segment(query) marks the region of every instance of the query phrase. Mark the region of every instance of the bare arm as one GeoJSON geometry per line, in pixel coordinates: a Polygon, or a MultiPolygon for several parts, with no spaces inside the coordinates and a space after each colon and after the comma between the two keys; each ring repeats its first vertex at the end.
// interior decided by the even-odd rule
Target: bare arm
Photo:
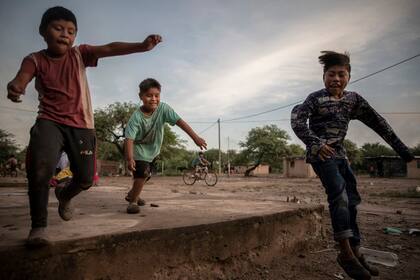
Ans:
{"type": "Polygon", "coordinates": [[[13,102],[23,102],[20,98],[20,96],[24,94],[27,86],[34,76],[34,74],[30,73],[24,72],[20,69],[19,71],[14,79],[8,83],[7,88],[8,93],[7,98],[11,100],[13,102]]]}
{"type": "Polygon", "coordinates": [[[99,58],[114,56],[125,55],[134,53],[150,51],[158,44],[162,41],[161,35],[149,35],[143,42],[137,43],[115,42],[100,46],[92,46],[92,51],[98,59],[99,58]]]}
{"type": "Polygon", "coordinates": [[[197,135],[193,130],[186,122],[181,119],[179,119],[176,123],[177,127],[178,126],[188,134],[198,147],[200,147],[200,149],[207,149],[207,144],[205,140],[197,135]]]}
{"type": "Polygon", "coordinates": [[[133,139],[126,138],[125,141],[125,154],[128,167],[128,168],[130,171],[134,171],[136,170],[136,166],[135,161],[133,157],[133,147],[134,149],[133,139]]]}

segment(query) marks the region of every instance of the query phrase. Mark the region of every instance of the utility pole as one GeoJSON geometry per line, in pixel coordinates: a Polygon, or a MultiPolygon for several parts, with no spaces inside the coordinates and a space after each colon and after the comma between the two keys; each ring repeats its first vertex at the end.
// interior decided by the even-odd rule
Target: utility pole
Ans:
{"type": "Polygon", "coordinates": [[[218,124],[218,139],[219,155],[219,168],[218,172],[220,176],[221,174],[221,141],[220,124],[220,118],[217,120],[218,124]]]}
{"type": "Polygon", "coordinates": [[[228,173],[228,177],[230,177],[230,165],[229,150],[229,141],[230,143],[229,139],[229,135],[228,138],[228,142],[227,157],[227,161],[228,173]]]}

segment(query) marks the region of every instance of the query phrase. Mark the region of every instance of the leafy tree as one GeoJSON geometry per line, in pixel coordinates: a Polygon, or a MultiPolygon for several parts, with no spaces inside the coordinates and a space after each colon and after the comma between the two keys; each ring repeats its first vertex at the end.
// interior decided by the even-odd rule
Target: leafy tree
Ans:
{"type": "Polygon", "coordinates": [[[245,149],[244,152],[248,159],[253,162],[253,166],[247,169],[244,176],[249,176],[252,171],[260,164],[264,162],[269,164],[273,167],[281,167],[282,157],[288,154],[288,149],[287,142],[289,139],[287,132],[279,128],[275,125],[265,125],[267,126],[253,128],[249,132],[245,142],[239,142],[240,146],[245,149]]]}
{"type": "Polygon", "coordinates": [[[346,151],[347,157],[348,157],[351,164],[359,164],[361,160],[361,153],[356,144],[350,140],[346,139],[345,139],[343,143],[344,147],[346,151]]]}
{"type": "Polygon", "coordinates": [[[395,156],[396,154],[392,149],[382,144],[378,143],[365,143],[361,148],[361,155],[363,158],[368,157],[387,156],[395,156]]]}
{"type": "Polygon", "coordinates": [[[16,143],[15,136],[12,134],[2,129],[0,129],[0,162],[3,162],[7,160],[12,153],[16,156],[19,149],[19,147],[16,143]]]}
{"type": "Polygon", "coordinates": [[[301,145],[295,144],[290,144],[288,147],[288,155],[291,156],[304,156],[305,154],[305,149],[300,146],[301,145]]]}
{"type": "Polygon", "coordinates": [[[96,134],[98,139],[103,142],[112,144],[120,154],[122,160],[124,157],[124,151],[123,147],[124,137],[124,131],[128,121],[132,114],[139,106],[131,102],[127,103],[127,102],[122,103],[116,102],[102,109],[96,109],[94,113],[96,134]]]}

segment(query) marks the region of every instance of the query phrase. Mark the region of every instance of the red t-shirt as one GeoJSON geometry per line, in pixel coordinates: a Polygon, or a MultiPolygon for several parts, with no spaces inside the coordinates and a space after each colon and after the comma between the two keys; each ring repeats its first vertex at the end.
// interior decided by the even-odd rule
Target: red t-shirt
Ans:
{"type": "Polygon", "coordinates": [[[21,67],[21,71],[32,74],[35,78],[35,87],[39,94],[39,105],[38,118],[51,120],[58,123],[74,127],[94,129],[94,124],[93,113],[90,94],[86,74],[86,67],[97,65],[98,58],[92,52],[91,46],[87,45],[81,45],[71,48],[62,58],[52,58],[47,55],[45,50],[30,54],[24,58],[21,67]]]}

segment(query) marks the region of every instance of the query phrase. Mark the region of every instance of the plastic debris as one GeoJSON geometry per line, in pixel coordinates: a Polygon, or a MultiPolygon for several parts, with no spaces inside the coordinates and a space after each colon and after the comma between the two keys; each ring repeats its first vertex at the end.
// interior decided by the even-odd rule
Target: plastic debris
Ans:
{"type": "Polygon", "coordinates": [[[150,207],[159,207],[159,205],[157,204],[152,203],[151,202],[150,207]]]}
{"type": "Polygon", "coordinates": [[[335,278],[340,279],[344,279],[344,277],[342,273],[335,273],[334,276],[335,278]]]}
{"type": "Polygon", "coordinates": [[[420,229],[412,228],[408,230],[408,234],[411,235],[420,235],[420,229]]]}
{"type": "Polygon", "coordinates": [[[391,245],[385,246],[388,248],[392,250],[401,250],[402,249],[402,245],[396,244],[398,245],[391,245]]]}
{"type": "Polygon", "coordinates": [[[367,262],[372,263],[383,265],[389,267],[394,267],[399,263],[398,260],[398,256],[394,253],[389,252],[370,249],[362,247],[360,249],[360,253],[363,254],[367,262]]]}
{"type": "Polygon", "coordinates": [[[385,234],[396,235],[400,235],[402,234],[402,230],[398,228],[391,227],[387,227],[383,229],[383,230],[385,234]]]}

